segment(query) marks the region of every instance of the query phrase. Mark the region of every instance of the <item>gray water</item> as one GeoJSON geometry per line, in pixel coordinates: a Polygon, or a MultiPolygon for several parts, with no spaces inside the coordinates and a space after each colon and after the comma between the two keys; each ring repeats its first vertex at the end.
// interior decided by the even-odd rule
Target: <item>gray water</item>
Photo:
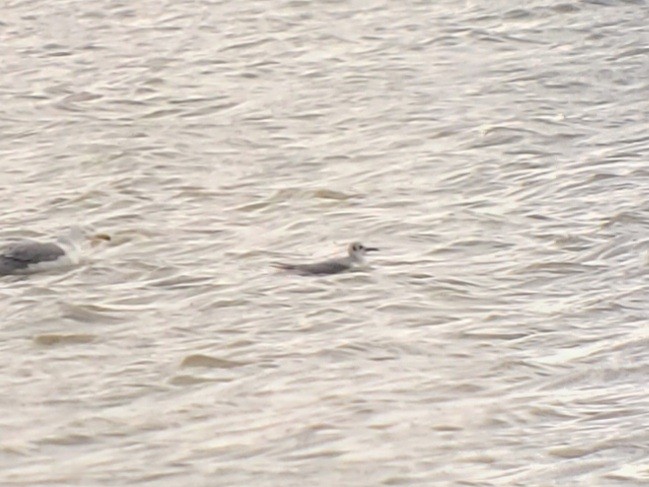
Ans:
{"type": "Polygon", "coordinates": [[[461,486],[645,486],[649,481],[648,317],[649,313],[649,7],[645,1],[320,1],[140,1],[6,0],[0,8],[0,192],[3,241],[21,237],[49,239],[78,223],[112,235],[111,245],[94,249],[77,267],[0,279],[0,485],[320,486],[436,485],[461,486]],[[277,260],[317,260],[341,253],[351,239],[382,248],[367,268],[331,277],[307,278],[277,272],[270,265],[277,260]]]}

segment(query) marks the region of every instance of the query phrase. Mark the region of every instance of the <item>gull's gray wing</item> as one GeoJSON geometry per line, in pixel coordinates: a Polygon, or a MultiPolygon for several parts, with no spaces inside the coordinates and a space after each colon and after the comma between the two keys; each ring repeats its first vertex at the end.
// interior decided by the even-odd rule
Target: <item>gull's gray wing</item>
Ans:
{"type": "Polygon", "coordinates": [[[350,269],[351,265],[348,261],[348,259],[336,259],[312,264],[288,264],[284,263],[278,264],[275,266],[283,270],[292,271],[304,275],[321,275],[334,274],[346,271],[350,269]]]}
{"type": "Polygon", "coordinates": [[[5,274],[26,268],[31,264],[48,261],[52,261],[57,259],[65,254],[64,249],[53,243],[42,243],[31,241],[24,241],[15,243],[5,248],[0,255],[0,274],[5,274]]]}

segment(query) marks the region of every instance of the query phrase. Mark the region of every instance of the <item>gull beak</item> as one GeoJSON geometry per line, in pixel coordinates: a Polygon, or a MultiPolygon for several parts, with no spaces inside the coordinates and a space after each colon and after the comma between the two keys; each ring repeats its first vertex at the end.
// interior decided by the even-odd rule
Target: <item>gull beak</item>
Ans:
{"type": "Polygon", "coordinates": [[[366,252],[374,252],[379,251],[379,249],[374,247],[367,247],[365,248],[366,252]]]}

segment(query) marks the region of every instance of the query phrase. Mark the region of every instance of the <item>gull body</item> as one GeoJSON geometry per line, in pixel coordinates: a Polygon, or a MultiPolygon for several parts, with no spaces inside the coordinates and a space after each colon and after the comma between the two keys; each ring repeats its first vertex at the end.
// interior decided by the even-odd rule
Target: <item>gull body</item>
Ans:
{"type": "MultiPolygon", "coordinates": [[[[42,242],[31,240],[26,240],[14,242],[7,245],[0,251],[0,275],[21,274],[27,273],[75,264],[79,262],[80,246],[86,237],[81,230],[75,227],[66,235],[58,238],[56,242],[42,242]]],[[[101,240],[110,240],[110,237],[104,234],[98,234],[90,237],[91,243],[101,240]]]]}
{"type": "Polygon", "coordinates": [[[28,240],[24,241],[16,242],[5,247],[0,255],[0,275],[4,275],[30,271],[30,267],[38,264],[51,263],[64,257],[66,254],[62,247],[54,243],[43,243],[35,241],[28,240]]]}
{"type": "Polygon", "coordinates": [[[364,263],[364,256],[369,252],[378,251],[378,248],[367,247],[358,242],[354,242],[348,245],[348,256],[309,264],[299,264],[281,263],[273,264],[276,268],[296,273],[302,275],[324,275],[335,274],[349,270],[364,263]]]}

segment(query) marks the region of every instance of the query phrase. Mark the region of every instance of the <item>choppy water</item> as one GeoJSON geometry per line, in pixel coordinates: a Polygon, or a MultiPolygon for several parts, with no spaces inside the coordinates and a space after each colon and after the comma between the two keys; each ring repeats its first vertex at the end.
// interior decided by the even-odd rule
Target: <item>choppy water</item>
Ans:
{"type": "Polygon", "coordinates": [[[0,370],[0,483],[4,485],[224,485],[303,486],[449,485],[492,486],[646,485],[649,481],[648,317],[649,183],[649,8],[645,1],[416,1],[59,1],[7,0],[0,9],[0,148],[2,239],[53,236],[77,222],[114,235],[111,247],[97,250],[75,269],[1,279],[0,370]],[[269,263],[279,259],[315,259],[339,253],[352,238],[382,248],[369,269],[333,277],[311,279],[275,273],[269,263]]]}

